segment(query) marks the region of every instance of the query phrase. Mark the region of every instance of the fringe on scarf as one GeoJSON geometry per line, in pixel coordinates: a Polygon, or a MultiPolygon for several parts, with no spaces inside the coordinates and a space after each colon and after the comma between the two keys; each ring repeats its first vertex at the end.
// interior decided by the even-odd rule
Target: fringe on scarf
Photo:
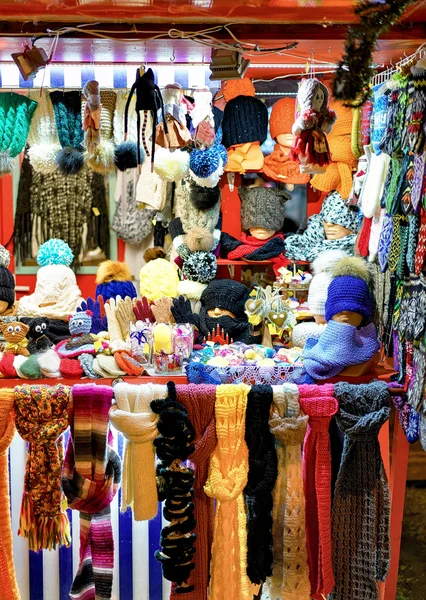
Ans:
{"type": "Polygon", "coordinates": [[[36,516],[34,513],[32,499],[30,493],[24,492],[22,499],[19,526],[18,535],[28,539],[29,545],[29,549],[37,552],[42,549],[55,550],[57,546],[64,546],[69,547],[71,542],[71,536],[70,525],[66,513],[62,510],[60,514],[54,517],[46,516],[36,516]]]}

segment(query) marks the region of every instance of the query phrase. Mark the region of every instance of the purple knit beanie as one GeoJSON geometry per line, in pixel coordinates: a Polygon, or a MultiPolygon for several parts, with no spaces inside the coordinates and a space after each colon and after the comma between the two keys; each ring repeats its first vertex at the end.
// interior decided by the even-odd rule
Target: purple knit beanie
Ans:
{"type": "Polygon", "coordinates": [[[349,275],[344,275],[335,278],[330,284],[328,290],[328,294],[325,306],[325,318],[327,322],[331,320],[333,316],[344,311],[351,311],[361,315],[366,319],[371,320],[373,309],[372,304],[372,300],[369,287],[365,280],[349,275]]]}

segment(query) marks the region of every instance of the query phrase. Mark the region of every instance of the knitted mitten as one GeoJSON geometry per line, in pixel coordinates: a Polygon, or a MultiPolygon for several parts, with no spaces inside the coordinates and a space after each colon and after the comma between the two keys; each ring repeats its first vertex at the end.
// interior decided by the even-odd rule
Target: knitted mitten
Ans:
{"type": "Polygon", "coordinates": [[[133,312],[136,319],[137,320],[155,322],[155,319],[152,313],[151,306],[153,305],[143,296],[141,300],[137,300],[133,308],[133,312]]]}
{"type": "Polygon", "coordinates": [[[320,600],[322,596],[326,596],[332,591],[334,584],[332,561],[331,528],[331,467],[330,444],[328,429],[331,418],[338,410],[338,404],[333,395],[334,388],[330,383],[321,386],[311,385],[299,385],[299,398],[301,410],[309,417],[307,434],[305,439],[303,455],[303,474],[306,503],[306,531],[311,591],[313,598],[320,600]]]}
{"type": "Polygon", "coordinates": [[[414,348],[413,364],[412,371],[412,376],[410,379],[408,387],[407,399],[409,403],[417,412],[421,412],[423,410],[424,398],[424,388],[426,384],[426,350],[422,342],[419,346],[414,348]]]}
{"type": "Polygon", "coordinates": [[[123,333],[121,329],[120,324],[118,319],[117,308],[118,305],[121,300],[119,296],[116,299],[112,298],[105,304],[105,310],[107,319],[109,336],[111,341],[122,340],[124,341],[123,333]]]}
{"type": "Polygon", "coordinates": [[[410,68],[413,75],[414,91],[412,102],[411,113],[408,131],[408,141],[410,150],[417,154],[424,144],[425,136],[424,128],[425,112],[426,108],[425,101],[426,79],[426,69],[422,66],[415,65],[410,68]]]}
{"type": "Polygon", "coordinates": [[[157,323],[170,323],[174,322],[174,318],[171,311],[171,307],[173,306],[173,298],[165,297],[167,298],[161,298],[155,301],[151,307],[152,313],[157,323]]]}
{"type": "Polygon", "coordinates": [[[411,204],[414,211],[418,211],[419,206],[422,198],[422,194],[424,189],[424,179],[426,172],[426,151],[424,151],[423,154],[416,154],[414,157],[414,176],[411,193],[411,204]]]}
{"type": "Polygon", "coordinates": [[[389,535],[390,501],[388,485],[377,436],[382,426],[389,417],[390,412],[388,388],[386,382],[375,382],[365,385],[352,385],[345,383],[335,384],[335,394],[339,401],[340,408],[336,418],[339,427],[345,436],[341,462],[334,493],[333,512],[333,563],[336,585],[331,595],[332,600],[379,600],[377,580],[384,581],[388,572],[390,559],[390,540],[389,535]]]}
{"type": "Polygon", "coordinates": [[[130,324],[137,322],[134,314],[133,309],[134,304],[132,299],[127,295],[126,298],[122,300],[117,301],[116,306],[116,316],[121,332],[123,340],[126,340],[129,335],[130,329],[130,324]]]}
{"type": "Polygon", "coordinates": [[[355,250],[357,246],[357,253],[361,256],[365,258],[369,255],[369,243],[372,224],[373,219],[364,217],[357,239],[355,250]]]}
{"type": "Polygon", "coordinates": [[[379,263],[381,272],[385,272],[387,268],[389,255],[392,243],[393,235],[393,218],[386,213],[384,219],[383,225],[379,241],[378,256],[379,263]]]}

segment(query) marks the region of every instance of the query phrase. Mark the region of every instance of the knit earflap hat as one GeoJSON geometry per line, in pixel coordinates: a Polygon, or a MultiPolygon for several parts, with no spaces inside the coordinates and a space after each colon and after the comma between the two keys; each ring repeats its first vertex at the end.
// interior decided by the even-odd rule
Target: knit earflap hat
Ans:
{"type": "Polygon", "coordinates": [[[267,137],[268,121],[268,112],[264,103],[256,97],[239,95],[228,102],[225,107],[222,125],[222,140],[225,147],[228,148],[235,145],[256,142],[263,144],[267,137]]]}
{"type": "Polygon", "coordinates": [[[80,92],[76,91],[52,91],[50,95],[54,110],[57,131],[62,150],[59,151],[56,158],[59,170],[65,174],[74,174],[79,172],[84,166],[84,159],[82,150],[83,136],[81,112],[81,101],[80,92]]]}
{"type": "Polygon", "coordinates": [[[330,223],[336,224],[348,229],[356,234],[359,228],[359,212],[357,208],[348,206],[337,191],[333,191],[324,200],[320,213],[321,220],[330,223]]]}
{"type": "Polygon", "coordinates": [[[329,286],[332,280],[332,276],[331,271],[334,264],[347,255],[341,250],[336,249],[323,252],[315,259],[311,265],[311,269],[314,275],[309,286],[308,299],[308,305],[310,312],[314,315],[325,316],[325,305],[327,298],[329,286]]]}
{"type": "Polygon", "coordinates": [[[359,257],[350,257],[348,256],[341,259],[334,264],[331,269],[331,274],[333,278],[329,286],[327,298],[325,306],[325,316],[327,323],[337,314],[344,311],[351,311],[363,316],[367,321],[371,320],[373,311],[373,304],[372,297],[369,286],[371,279],[369,267],[365,260],[359,257]]]}
{"type": "Polygon", "coordinates": [[[112,298],[119,296],[124,299],[127,296],[131,298],[136,298],[137,294],[130,271],[126,263],[118,261],[107,260],[101,263],[98,268],[96,278],[97,287],[96,288],[95,297],[102,296],[105,302],[112,298]]]}
{"type": "Polygon", "coordinates": [[[38,103],[37,109],[34,114],[31,124],[28,139],[29,148],[28,153],[31,165],[35,171],[45,174],[53,173],[58,167],[56,160],[56,156],[61,147],[59,143],[58,134],[56,128],[55,117],[52,103],[48,91],[44,89],[42,90],[31,90],[29,94],[30,98],[38,103]]]}
{"type": "Polygon", "coordinates": [[[0,176],[6,173],[10,173],[13,165],[12,160],[21,153],[26,143],[32,118],[37,107],[37,103],[24,95],[11,92],[5,92],[0,94],[0,176]]]}
{"type": "Polygon", "coordinates": [[[280,231],[283,227],[285,215],[285,202],[291,198],[290,194],[284,190],[280,190],[276,188],[240,186],[238,190],[241,201],[241,213],[242,227],[245,231],[256,227],[274,231],[280,231]]]}
{"type": "Polygon", "coordinates": [[[0,301],[7,302],[7,308],[9,308],[14,304],[15,300],[15,283],[13,275],[9,269],[10,259],[10,254],[7,249],[0,245],[0,301]]]}
{"type": "Polygon", "coordinates": [[[225,279],[216,279],[211,282],[203,292],[201,296],[201,303],[206,311],[212,310],[217,307],[231,312],[238,318],[245,318],[245,304],[249,297],[249,289],[245,286],[237,281],[225,279]]]}

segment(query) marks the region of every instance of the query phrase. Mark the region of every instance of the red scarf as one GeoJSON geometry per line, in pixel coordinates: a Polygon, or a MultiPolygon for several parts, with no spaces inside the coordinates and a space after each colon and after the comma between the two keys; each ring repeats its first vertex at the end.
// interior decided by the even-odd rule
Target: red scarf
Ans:
{"type": "MultiPolygon", "coordinates": [[[[236,260],[244,257],[252,253],[266,245],[272,239],[277,238],[284,240],[284,233],[278,233],[265,240],[260,240],[243,232],[242,232],[240,237],[242,244],[230,252],[228,255],[228,260],[236,260]]],[[[269,259],[273,265],[274,271],[277,275],[278,269],[289,264],[289,261],[282,255],[269,259]]]]}

